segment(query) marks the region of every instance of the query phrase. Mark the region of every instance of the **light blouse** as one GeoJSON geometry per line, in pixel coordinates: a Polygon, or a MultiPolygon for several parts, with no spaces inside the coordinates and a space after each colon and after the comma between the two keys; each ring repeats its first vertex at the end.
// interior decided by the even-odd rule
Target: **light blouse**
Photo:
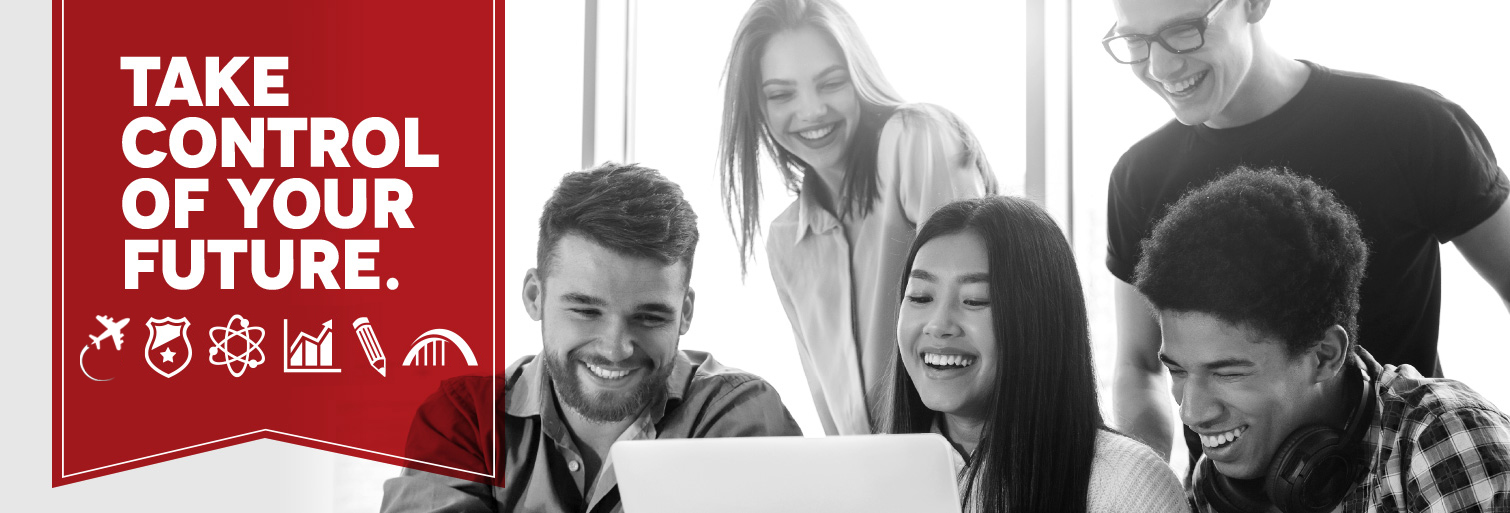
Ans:
{"type": "Polygon", "coordinates": [[[955,200],[982,196],[996,184],[994,176],[968,129],[946,110],[929,104],[901,106],[883,126],[878,145],[877,174],[879,195],[868,214],[838,219],[809,194],[802,194],[772,222],[767,239],[768,261],[778,294],[794,332],[802,365],[826,435],[871,434],[870,410],[887,385],[881,382],[895,354],[897,318],[906,256],[917,229],[935,209],[955,200]]]}

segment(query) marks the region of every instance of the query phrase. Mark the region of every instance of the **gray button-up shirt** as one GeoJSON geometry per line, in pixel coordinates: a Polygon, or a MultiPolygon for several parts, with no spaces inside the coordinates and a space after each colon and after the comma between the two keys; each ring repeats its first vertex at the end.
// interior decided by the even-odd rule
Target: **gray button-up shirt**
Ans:
{"type": "MultiPolygon", "coordinates": [[[[385,483],[382,512],[559,512],[613,512],[621,510],[611,458],[588,489],[579,452],[559,411],[551,380],[533,355],[511,364],[500,381],[486,377],[450,378],[418,409],[407,444],[406,457],[455,469],[486,474],[494,466],[496,437],[486,416],[494,412],[492,397],[503,398],[504,462],[499,477],[461,479],[409,468],[385,483]],[[494,385],[503,389],[492,394],[494,385]]],[[[772,386],[757,376],[721,365],[705,352],[680,351],[669,376],[664,401],[649,405],[618,440],[752,436],[801,436],[801,432],[772,386]]]]}

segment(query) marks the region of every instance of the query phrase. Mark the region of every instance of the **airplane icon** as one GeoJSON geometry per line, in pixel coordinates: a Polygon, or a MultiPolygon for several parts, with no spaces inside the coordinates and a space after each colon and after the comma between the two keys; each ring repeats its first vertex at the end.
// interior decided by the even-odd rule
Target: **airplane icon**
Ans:
{"type": "Polygon", "coordinates": [[[121,330],[130,322],[129,318],[116,322],[111,318],[107,316],[96,316],[96,318],[105,328],[105,332],[98,335],[90,335],[91,340],[97,350],[101,349],[101,341],[108,337],[112,338],[116,349],[119,351],[123,343],[121,330]]]}

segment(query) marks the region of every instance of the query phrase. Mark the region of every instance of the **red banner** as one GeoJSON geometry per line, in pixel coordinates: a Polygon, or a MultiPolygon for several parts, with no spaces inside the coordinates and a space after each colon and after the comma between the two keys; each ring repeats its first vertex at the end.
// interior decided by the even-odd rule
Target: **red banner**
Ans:
{"type": "Polygon", "coordinates": [[[497,340],[497,209],[503,186],[497,171],[495,5],[481,1],[423,10],[406,1],[346,0],[314,3],[286,1],[243,3],[164,1],[145,8],[129,1],[58,1],[54,7],[54,263],[53,484],[57,486],[266,437],[368,459],[490,480],[496,468],[440,469],[404,457],[403,449],[415,409],[448,376],[497,374],[503,348],[497,340]]]}

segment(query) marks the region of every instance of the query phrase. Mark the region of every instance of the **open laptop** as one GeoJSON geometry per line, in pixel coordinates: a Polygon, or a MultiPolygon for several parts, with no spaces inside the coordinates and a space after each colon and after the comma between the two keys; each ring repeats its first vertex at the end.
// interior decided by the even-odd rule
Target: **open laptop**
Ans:
{"type": "Polygon", "coordinates": [[[648,440],[618,442],[611,448],[611,457],[625,513],[728,512],[790,513],[850,511],[960,513],[960,506],[950,445],[938,434],[913,434],[828,437],[823,438],[771,437],[648,440]]]}

